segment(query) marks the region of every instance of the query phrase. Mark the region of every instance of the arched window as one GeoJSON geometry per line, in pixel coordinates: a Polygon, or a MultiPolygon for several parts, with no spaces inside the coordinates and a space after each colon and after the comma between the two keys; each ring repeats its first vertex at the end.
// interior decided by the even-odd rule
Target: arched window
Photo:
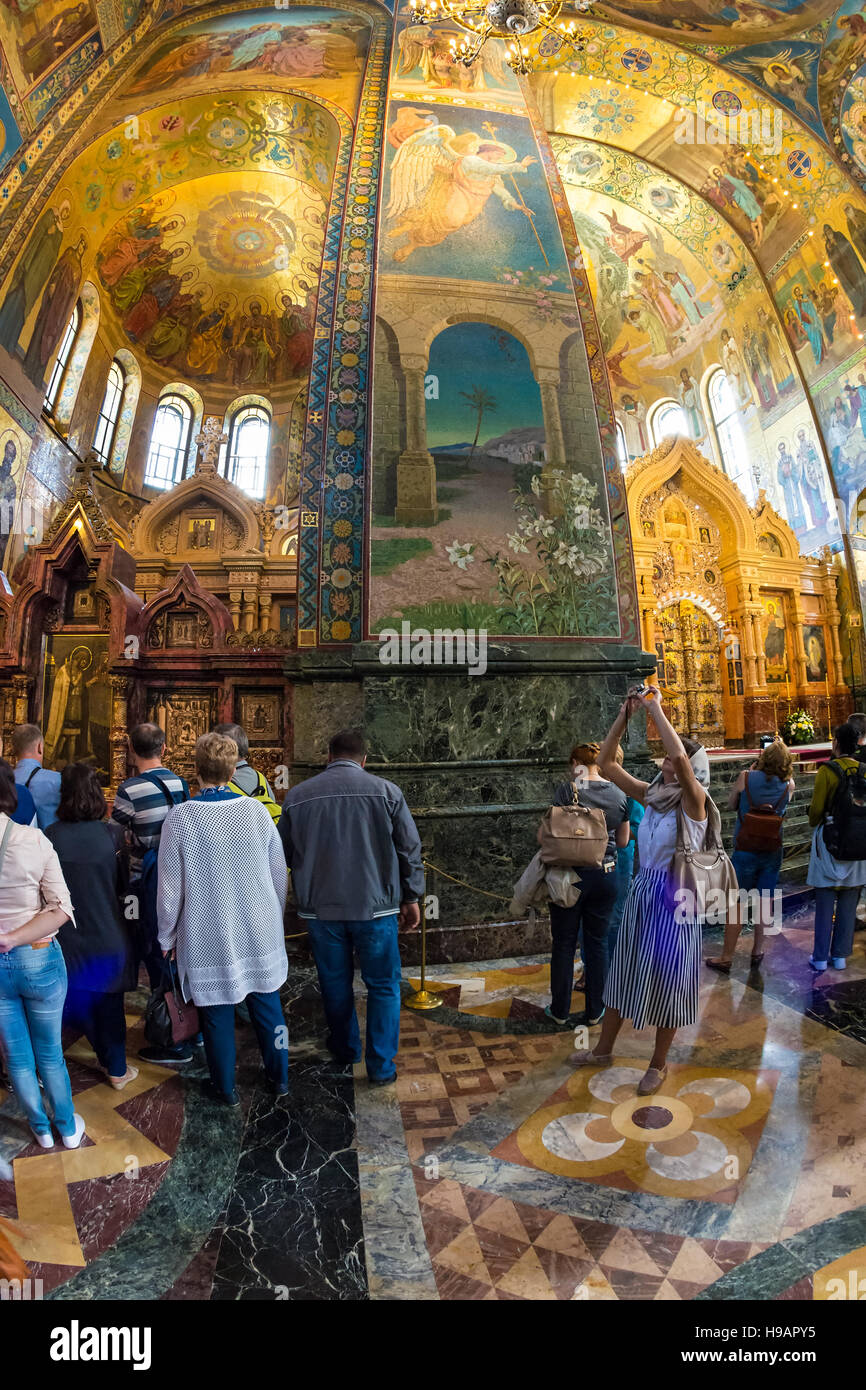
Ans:
{"type": "Polygon", "coordinates": [[[64,376],[81,324],[82,314],[80,300],[75,307],[66,328],[47,388],[43,408],[48,414],[52,413],[62,385],[64,376]]]}
{"type": "Polygon", "coordinates": [[[182,479],[186,459],[192,415],[190,404],[184,397],[170,392],[160,398],[154,421],[144,479],[144,484],[166,490],[182,479]]]}
{"type": "Polygon", "coordinates": [[[751,505],[755,503],[757,496],[756,483],[739,418],[739,408],[728,377],[720,366],[711,375],[707,381],[706,388],[707,399],[714,430],[719,457],[725,472],[738,485],[751,505]]]}
{"type": "Polygon", "coordinates": [[[109,372],[102,404],[99,413],[93,443],[93,451],[104,465],[109,459],[112,452],[125,386],[125,373],[116,358],[112,362],[109,372]]]}
{"type": "Polygon", "coordinates": [[[256,404],[241,407],[232,419],[228,449],[225,461],[225,477],[249,495],[256,498],[264,498],[270,437],[271,417],[269,412],[264,406],[256,404]]]}
{"type": "Polygon", "coordinates": [[[622,470],[626,469],[629,462],[629,458],[624,427],[618,419],[615,422],[616,446],[617,459],[622,470]]]}
{"type": "Polygon", "coordinates": [[[689,433],[686,415],[681,405],[673,399],[665,399],[655,404],[649,413],[648,420],[653,441],[655,445],[660,444],[663,438],[673,435],[688,437],[689,433]]]}

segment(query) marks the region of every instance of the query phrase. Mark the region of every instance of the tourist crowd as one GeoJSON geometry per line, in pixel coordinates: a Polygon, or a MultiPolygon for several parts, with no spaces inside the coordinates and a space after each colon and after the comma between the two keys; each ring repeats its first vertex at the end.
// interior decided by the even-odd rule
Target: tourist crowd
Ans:
{"type": "MultiPolygon", "coordinates": [[[[11,1084],[40,1147],[79,1147],[86,1125],[75,1109],[60,1036],[64,1022],[86,1037],[110,1086],[124,1090],[140,1073],[127,1057],[125,996],[145,974],[150,988],[140,1060],[183,1068],[203,1046],[212,1099],[236,1107],[235,1015],[252,1023],[268,1085],[277,1097],[288,1092],[287,1032],[279,992],[289,973],[283,925],[290,878],[297,915],[305,922],[320,981],[330,1052],[340,1064],[359,1064],[363,1054],[352,980],[356,955],[367,991],[365,1062],[371,1085],[393,1083],[399,1038],[401,964],[397,932],[419,926],[424,880],[420,837],[400,789],[367,771],[363,736],[348,730],[331,739],[327,769],[289,790],[280,807],[266,778],[249,764],[249,740],[239,724],[222,724],[198,739],[195,750],[196,791],[166,764],[165,734],[157,724],[140,724],[128,734],[133,773],[116,790],[110,816],[96,770],[87,762],[69,763],[60,773],[45,767],[43,735],[37,725],[19,725],[13,736],[14,767],[0,756],[0,1047],[11,1084]]],[[[520,914],[540,894],[549,903],[552,950],[550,1019],[555,1026],[600,1028],[595,1046],[575,1051],[576,1066],[608,1064],[622,1023],[655,1029],[655,1047],[638,1091],[649,1096],[663,1084],[674,1034],[697,1019],[702,938],[710,892],[723,892],[723,949],[705,965],[729,974],[744,919],[753,921],[752,968],[759,968],[783,858],[783,824],[795,790],[790,751],[776,738],[732,783],[728,803],[736,813],[731,856],[723,848],[720,813],[709,794],[710,766],[706,749],[677,733],[653,687],[630,693],[602,744],[579,743],[539,830],[539,852],[515,889],[514,910],[520,914]],[[657,775],[644,781],[625,769],[620,743],[632,713],[644,708],[665,751],[657,775]],[[578,944],[583,964],[584,1011],[571,1013],[578,944]]],[[[808,814],[813,833],[807,883],[815,889],[813,970],[844,970],[853,945],[858,899],[866,877],[866,715],[856,715],[835,730],[831,757],[817,772],[808,814]]]]}

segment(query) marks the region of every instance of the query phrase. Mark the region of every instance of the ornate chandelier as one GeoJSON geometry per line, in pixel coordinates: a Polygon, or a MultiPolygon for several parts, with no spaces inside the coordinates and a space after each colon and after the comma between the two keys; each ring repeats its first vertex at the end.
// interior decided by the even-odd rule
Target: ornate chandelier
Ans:
{"type": "MultiPolygon", "coordinates": [[[[425,25],[443,21],[453,21],[472,36],[459,41],[452,39],[450,45],[454,58],[470,68],[489,39],[501,39],[507,43],[507,65],[515,74],[526,75],[534,71],[538,61],[555,57],[565,46],[577,53],[583,52],[588,36],[580,32],[574,20],[558,22],[565,0],[410,0],[411,23],[425,25]]],[[[593,0],[570,0],[570,8],[584,15],[590,10],[593,0]]]]}

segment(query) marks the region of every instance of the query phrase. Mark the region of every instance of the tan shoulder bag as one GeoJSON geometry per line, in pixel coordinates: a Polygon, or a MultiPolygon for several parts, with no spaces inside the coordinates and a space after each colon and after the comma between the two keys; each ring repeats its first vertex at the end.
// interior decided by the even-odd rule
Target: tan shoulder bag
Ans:
{"type": "Polygon", "coordinates": [[[604,813],[602,809],[580,806],[577,789],[573,784],[573,803],[568,806],[551,805],[542,819],[538,832],[538,839],[542,862],[548,865],[568,866],[578,868],[601,868],[608,848],[609,834],[604,813]]]}
{"type": "Polygon", "coordinates": [[[726,921],[730,893],[736,891],[738,886],[734,867],[722,844],[720,814],[712,799],[707,795],[706,803],[708,824],[703,849],[694,851],[688,841],[682,819],[682,807],[677,808],[677,842],[669,872],[670,878],[669,889],[675,914],[680,921],[699,919],[716,923],[726,921]]]}

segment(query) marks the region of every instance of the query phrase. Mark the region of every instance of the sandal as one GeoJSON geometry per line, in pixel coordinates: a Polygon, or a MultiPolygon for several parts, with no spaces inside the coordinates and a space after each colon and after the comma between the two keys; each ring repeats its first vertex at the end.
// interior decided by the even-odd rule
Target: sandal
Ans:
{"type": "Polygon", "coordinates": [[[613,1058],[611,1054],[601,1055],[597,1054],[590,1049],[581,1049],[575,1051],[572,1057],[572,1063],[577,1067],[581,1067],[594,1065],[607,1066],[611,1064],[613,1058]]]}
{"type": "Polygon", "coordinates": [[[724,960],[720,958],[705,958],[705,966],[723,974],[730,974],[732,962],[724,960]]]}
{"type": "Polygon", "coordinates": [[[752,954],[750,960],[751,967],[755,968],[759,967],[764,958],[764,952],[756,954],[752,954]]]}
{"type": "Polygon", "coordinates": [[[666,1079],[668,1069],[665,1065],[661,1070],[650,1066],[637,1087],[637,1094],[641,1096],[651,1095],[659,1089],[666,1079]]]}

